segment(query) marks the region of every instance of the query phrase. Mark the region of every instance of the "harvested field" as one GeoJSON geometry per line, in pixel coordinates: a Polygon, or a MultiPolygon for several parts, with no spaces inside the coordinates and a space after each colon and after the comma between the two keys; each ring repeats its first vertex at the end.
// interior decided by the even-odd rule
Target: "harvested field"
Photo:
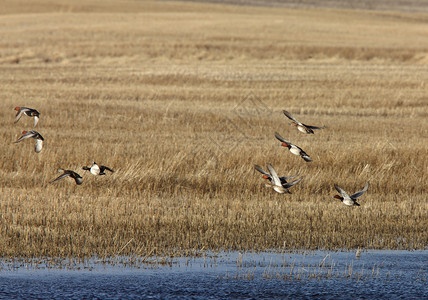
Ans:
{"type": "Polygon", "coordinates": [[[127,255],[190,254],[200,250],[335,249],[426,249],[428,220],[428,159],[428,15],[397,12],[374,12],[346,10],[271,8],[171,2],[121,1],[75,1],[38,0],[29,5],[10,0],[0,10],[0,79],[2,156],[0,160],[0,256],[46,256],[77,257],[127,255]],[[253,166],[271,163],[281,176],[302,175],[304,179],[290,189],[292,195],[281,195],[266,187],[253,166]],[[45,138],[44,149],[38,154],[34,152],[34,139],[13,144],[22,131],[33,129],[33,120],[25,116],[14,124],[15,106],[35,107],[41,114],[37,129],[45,138]],[[347,207],[334,197],[334,183],[353,193],[370,181],[370,189],[359,199],[360,207],[347,207]],[[284,108],[304,123],[328,126],[311,136],[298,132],[281,113],[284,108]],[[305,150],[314,160],[309,163],[281,148],[274,136],[275,131],[305,150]],[[59,167],[77,171],[85,181],[79,187],[69,178],[50,184],[59,167]],[[115,173],[96,177],[80,169],[94,161],[115,169],[115,173]]]}

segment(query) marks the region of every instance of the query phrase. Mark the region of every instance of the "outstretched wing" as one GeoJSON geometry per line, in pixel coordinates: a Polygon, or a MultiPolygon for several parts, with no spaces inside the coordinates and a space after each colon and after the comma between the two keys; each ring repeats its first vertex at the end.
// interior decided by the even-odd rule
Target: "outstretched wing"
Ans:
{"type": "Polygon", "coordinates": [[[276,172],[273,167],[269,164],[267,164],[267,167],[271,175],[274,185],[279,186],[281,186],[281,182],[276,172]]]}
{"type": "Polygon", "coordinates": [[[14,143],[18,143],[26,139],[31,138],[35,135],[34,134],[33,132],[27,132],[23,134],[19,139],[14,142],[14,143]]]}
{"type": "Polygon", "coordinates": [[[303,178],[303,177],[300,178],[291,182],[289,182],[285,184],[283,184],[283,187],[288,189],[289,188],[294,185],[301,181],[303,178]]]}
{"type": "Polygon", "coordinates": [[[271,175],[264,170],[258,165],[254,165],[254,168],[258,171],[264,175],[269,176],[267,177],[271,177],[271,175]]]}
{"type": "Polygon", "coordinates": [[[280,135],[278,134],[280,133],[275,132],[275,136],[278,140],[287,144],[291,145],[291,143],[286,140],[280,135]]]}
{"type": "Polygon", "coordinates": [[[39,120],[39,117],[38,116],[34,116],[34,128],[36,126],[39,120]]]}
{"type": "Polygon", "coordinates": [[[324,129],[327,127],[325,126],[320,127],[314,126],[309,126],[311,125],[302,124],[306,127],[312,129],[324,129]]]}
{"type": "Polygon", "coordinates": [[[302,125],[302,123],[300,122],[291,115],[288,111],[284,110],[283,111],[284,115],[291,120],[298,124],[302,125]]]}
{"type": "Polygon", "coordinates": [[[279,176],[280,180],[282,180],[286,181],[297,177],[298,176],[300,175],[298,173],[297,175],[288,177],[282,176],[284,177],[280,177],[279,176]]]}
{"type": "Polygon", "coordinates": [[[349,195],[340,187],[335,184],[334,186],[337,191],[341,194],[343,198],[349,198],[349,195]]]}
{"type": "Polygon", "coordinates": [[[368,189],[369,185],[368,181],[365,186],[364,185],[363,189],[357,192],[350,196],[351,199],[356,199],[366,192],[368,189]]]}
{"type": "Polygon", "coordinates": [[[68,177],[72,175],[69,173],[65,173],[61,175],[55,179],[50,182],[51,183],[52,183],[66,177],[68,177]]]}
{"type": "Polygon", "coordinates": [[[312,160],[309,155],[302,150],[301,153],[301,157],[307,162],[311,162],[312,160]]]}
{"type": "Polygon", "coordinates": [[[18,122],[19,120],[22,116],[24,112],[23,109],[19,109],[19,110],[16,115],[14,123],[18,122]]]}
{"type": "Polygon", "coordinates": [[[106,166],[101,166],[100,168],[101,172],[104,172],[104,170],[107,170],[111,172],[113,172],[115,171],[106,166]]]}

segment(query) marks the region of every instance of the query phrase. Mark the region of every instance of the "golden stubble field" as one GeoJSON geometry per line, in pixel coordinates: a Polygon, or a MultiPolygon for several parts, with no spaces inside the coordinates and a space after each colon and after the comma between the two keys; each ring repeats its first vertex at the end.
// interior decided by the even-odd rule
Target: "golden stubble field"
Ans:
{"type": "Polygon", "coordinates": [[[201,250],[334,249],[370,248],[375,249],[426,249],[428,242],[427,184],[428,108],[428,15],[361,11],[271,8],[135,1],[40,1],[25,5],[19,1],[4,1],[0,8],[0,81],[1,85],[0,136],[2,143],[0,165],[0,256],[45,256],[76,257],[128,255],[132,256],[193,254],[201,250]],[[305,178],[291,189],[292,195],[281,195],[266,187],[253,165],[271,163],[282,177],[299,174],[305,178]],[[22,130],[32,130],[33,120],[25,116],[14,125],[15,105],[36,108],[42,114],[36,128],[45,138],[44,150],[38,154],[34,152],[34,139],[14,144],[22,130]],[[347,207],[335,198],[334,182],[352,194],[369,181],[370,189],[359,199],[360,207],[347,207]],[[283,108],[307,124],[328,126],[312,135],[305,135],[288,125],[283,108]],[[314,161],[307,163],[282,148],[274,136],[275,131],[304,149],[314,161]],[[51,184],[59,167],[76,171],[85,178],[79,187],[70,178],[51,184]],[[94,161],[117,170],[111,175],[96,177],[80,169],[94,161]]]}

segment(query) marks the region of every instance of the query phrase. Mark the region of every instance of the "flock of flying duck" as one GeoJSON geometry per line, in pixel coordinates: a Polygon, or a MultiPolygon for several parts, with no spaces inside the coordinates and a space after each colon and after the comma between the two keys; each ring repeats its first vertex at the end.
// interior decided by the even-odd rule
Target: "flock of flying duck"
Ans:
{"type": "MultiPolygon", "coordinates": [[[[42,151],[44,138],[40,133],[34,130],[29,131],[23,131],[21,137],[13,143],[18,143],[29,138],[33,138],[36,139],[35,152],[38,153],[42,151]]],[[[30,108],[26,107],[14,107],[17,112],[15,119],[15,123],[17,123],[23,115],[34,118],[34,127],[36,126],[39,120],[40,113],[35,109],[30,108]]],[[[76,184],[79,185],[83,183],[83,178],[77,173],[71,170],[66,170],[59,167],[58,172],[64,173],[59,176],[50,182],[51,183],[55,182],[61,179],[68,177],[74,179],[76,184]]],[[[98,165],[94,161],[91,167],[83,166],[82,169],[88,171],[94,175],[106,175],[105,171],[115,172],[108,167],[102,165],[98,165]]]]}
{"type": "MultiPolygon", "coordinates": [[[[279,177],[277,173],[271,164],[267,164],[268,173],[258,165],[254,166],[256,170],[262,174],[262,178],[268,180],[265,184],[265,186],[273,188],[277,192],[281,194],[290,193],[289,188],[301,181],[302,177],[290,182],[286,181],[295,178],[299,175],[288,177],[279,177]]],[[[367,182],[363,189],[349,196],[343,189],[335,184],[334,187],[340,194],[333,197],[342,201],[345,205],[352,206],[361,206],[356,201],[356,199],[366,192],[369,186],[367,182]]],[[[286,147],[292,154],[297,155],[307,162],[311,162],[312,160],[306,152],[298,146],[284,139],[279,133],[275,132],[275,137],[281,142],[281,146],[286,147]]],[[[314,134],[314,130],[319,129],[324,129],[325,126],[320,127],[307,125],[302,123],[292,116],[289,112],[284,110],[283,112],[286,117],[291,120],[291,125],[293,125],[301,132],[308,134],[314,134]]]]}
{"type": "MultiPolygon", "coordinates": [[[[299,175],[288,177],[279,177],[277,173],[271,164],[267,164],[268,173],[257,165],[254,166],[257,171],[263,174],[262,178],[268,180],[265,185],[272,188],[277,192],[282,194],[286,193],[290,193],[289,188],[301,181],[302,177],[290,182],[286,181],[295,178],[299,175]]],[[[334,187],[340,194],[333,197],[342,201],[345,205],[352,206],[360,206],[355,200],[366,192],[369,186],[369,182],[361,190],[349,196],[343,189],[335,184],[334,187]]],[[[281,142],[281,146],[286,147],[292,154],[297,155],[307,162],[311,162],[312,160],[309,155],[298,146],[284,139],[279,133],[275,132],[275,137],[281,142]]],[[[325,126],[321,127],[307,125],[299,121],[288,112],[284,110],[283,113],[299,131],[308,134],[314,134],[314,130],[326,128],[325,126]]],[[[37,154],[42,150],[44,138],[39,132],[33,130],[22,132],[22,136],[13,143],[18,143],[29,138],[36,138],[35,151],[37,154]]],[[[24,107],[14,107],[17,112],[14,123],[18,122],[23,115],[34,118],[34,128],[39,120],[40,113],[35,109],[24,107]]],[[[83,183],[82,177],[77,173],[71,170],[65,170],[61,168],[57,170],[64,173],[50,182],[50,184],[66,177],[73,178],[78,186],[83,183]]],[[[93,162],[92,167],[85,166],[81,169],[88,171],[94,175],[106,175],[105,171],[115,172],[108,167],[93,162]]]]}

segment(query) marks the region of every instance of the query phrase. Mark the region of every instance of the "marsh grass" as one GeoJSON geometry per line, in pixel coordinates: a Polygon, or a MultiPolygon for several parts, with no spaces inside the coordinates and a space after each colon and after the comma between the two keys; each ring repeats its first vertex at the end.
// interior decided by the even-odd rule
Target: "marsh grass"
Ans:
{"type": "Polygon", "coordinates": [[[236,271],[227,271],[224,276],[220,276],[221,279],[248,280],[255,280],[259,278],[266,280],[303,281],[313,280],[344,279],[354,280],[357,282],[371,280],[383,280],[388,279],[389,274],[380,272],[380,264],[374,264],[370,266],[361,265],[355,268],[353,259],[345,263],[338,263],[328,254],[318,263],[309,263],[305,262],[305,256],[301,257],[298,262],[294,259],[288,262],[285,256],[281,256],[281,263],[275,262],[272,259],[268,261],[260,260],[245,260],[243,263],[243,254],[239,254],[237,260],[237,266],[236,271]]]}
{"type": "Polygon", "coordinates": [[[2,42],[0,48],[1,85],[0,136],[3,142],[0,164],[0,255],[32,257],[146,257],[160,255],[193,255],[201,249],[261,250],[278,248],[297,249],[425,249],[427,244],[427,164],[428,118],[426,52],[428,41],[422,33],[428,30],[424,15],[369,13],[349,11],[275,9],[146,2],[127,3],[118,14],[108,13],[118,7],[114,0],[100,12],[77,1],[58,8],[30,14],[13,5],[1,17],[2,42]],[[289,176],[298,173],[305,178],[292,189],[292,195],[280,195],[265,187],[253,165],[271,163],[280,175],[289,176]],[[32,129],[32,120],[25,117],[13,124],[15,106],[35,107],[42,113],[37,129],[46,139],[43,151],[36,155],[33,141],[12,144],[23,130],[32,129]],[[361,207],[351,209],[334,200],[334,182],[352,194],[368,181],[371,189],[360,199],[361,207]],[[314,135],[303,135],[290,126],[282,113],[285,108],[305,123],[328,126],[314,135]],[[281,148],[274,136],[275,131],[304,149],[314,160],[309,164],[281,148]],[[81,187],[67,179],[51,184],[59,167],[76,171],[85,178],[81,187]],[[96,178],[80,169],[94,161],[114,168],[117,172],[96,178]]]}

